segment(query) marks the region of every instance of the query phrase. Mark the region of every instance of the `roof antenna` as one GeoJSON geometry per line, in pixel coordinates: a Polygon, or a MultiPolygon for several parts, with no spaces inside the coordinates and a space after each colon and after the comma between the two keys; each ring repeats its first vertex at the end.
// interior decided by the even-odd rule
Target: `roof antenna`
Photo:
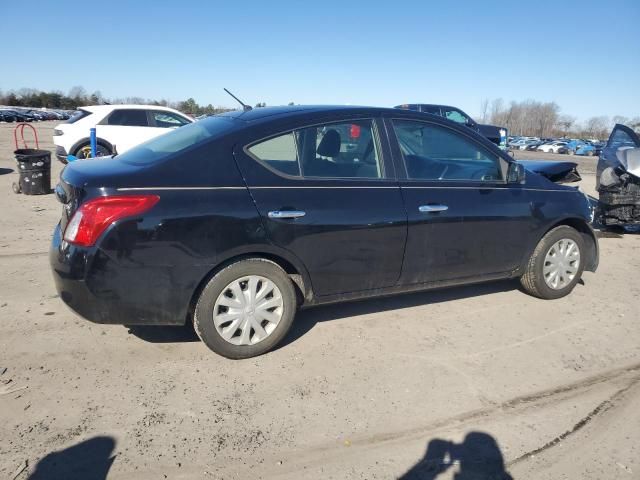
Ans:
{"type": "Polygon", "coordinates": [[[252,107],[248,105],[245,104],[228,90],[229,89],[223,88],[226,93],[227,93],[233,98],[241,105],[242,105],[244,111],[248,111],[252,110],[252,107]]]}

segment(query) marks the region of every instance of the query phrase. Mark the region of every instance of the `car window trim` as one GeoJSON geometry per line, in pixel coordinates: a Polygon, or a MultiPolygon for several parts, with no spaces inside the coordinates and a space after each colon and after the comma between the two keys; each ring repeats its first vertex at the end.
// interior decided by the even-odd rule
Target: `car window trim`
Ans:
{"type": "MultiPolygon", "coordinates": [[[[374,117],[343,118],[343,119],[316,122],[288,129],[275,134],[271,134],[260,139],[251,142],[241,147],[244,154],[279,177],[291,180],[336,181],[351,181],[396,182],[395,174],[393,177],[387,177],[387,164],[382,148],[382,143],[377,120],[381,117],[372,116],[374,117]],[[303,170],[302,164],[299,158],[297,159],[300,175],[296,176],[290,175],[280,171],[272,167],[249,151],[250,148],[258,144],[283,135],[292,134],[297,130],[332,124],[338,124],[370,120],[371,121],[374,140],[376,144],[380,165],[382,177],[378,178],[346,177],[327,177],[305,176],[303,170]]],[[[294,141],[296,145],[296,157],[298,152],[296,136],[293,135],[294,141]]]]}
{"type": "Polygon", "coordinates": [[[487,186],[494,185],[508,185],[506,177],[509,161],[487,148],[465,132],[459,131],[447,125],[427,120],[404,117],[391,116],[386,118],[389,122],[387,130],[387,134],[390,143],[394,143],[394,148],[399,156],[399,161],[401,165],[404,178],[400,180],[411,183],[422,182],[437,184],[441,185],[446,182],[457,183],[470,183],[476,185],[483,185],[487,186]],[[409,178],[405,159],[400,146],[393,123],[394,120],[401,121],[407,121],[427,124],[447,129],[463,136],[479,148],[488,153],[493,154],[497,157],[500,164],[502,179],[498,180],[486,181],[470,179],[448,179],[444,180],[428,179],[413,179],[409,178]]]}

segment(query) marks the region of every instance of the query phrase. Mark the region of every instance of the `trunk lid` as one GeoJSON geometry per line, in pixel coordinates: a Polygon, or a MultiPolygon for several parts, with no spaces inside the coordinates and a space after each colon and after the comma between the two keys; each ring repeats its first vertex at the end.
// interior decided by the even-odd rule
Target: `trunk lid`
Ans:
{"type": "Polygon", "coordinates": [[[124,163],[113,157],[101,157],[97,159],[77,160],[68,164],[64,169],[60,177],[60,181],[55,189],[55,194],[58,201],[63,205],[60,223],[63,233],[67,224],[77,209],[86,201],[97,196],[103,195],[107,189],[114,185],[119,187],[128,186],[127,179],[133,179],[144,167],[124,163]]]}

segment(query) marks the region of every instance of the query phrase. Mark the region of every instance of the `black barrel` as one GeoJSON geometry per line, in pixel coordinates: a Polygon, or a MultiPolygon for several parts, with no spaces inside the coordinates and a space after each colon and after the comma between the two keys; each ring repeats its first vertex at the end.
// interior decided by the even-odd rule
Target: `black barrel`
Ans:
{"type": "Polygon", "coordinates": [[[51,190],[51,154],[48,150],[26,149],[19,149],[14,151],[19,171],[19,184],[21,192],[27,195],[49,194],[51,190]]]}

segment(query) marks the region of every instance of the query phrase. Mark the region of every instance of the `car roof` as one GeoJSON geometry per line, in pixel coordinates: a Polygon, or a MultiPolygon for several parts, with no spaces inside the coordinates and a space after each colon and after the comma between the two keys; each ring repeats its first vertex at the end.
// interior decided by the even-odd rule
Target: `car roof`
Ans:
{"type": "Polygon", "coordinates": [[[257,122],[271,120],[277,118],[295,117],[306,115],[320,115],[343,114],[368,115],[380,115],[384,113],[391,113],[400,116],[411,116],[419,118],[424,118],[424,114],[442,121],[442,117],[433,115],[423,112],[382,107],[342,105],[294,105],[290,106],[260,107],[245,111],[241,110],[236,110],[224,113],[216,116],[230,117],[245,122],[257,122]]]}
{"type": "Polygon", "coordinates": [[[413,103],[409,104],[402,104],[395,107],[396,108],[409,108],[413,106],[426,107],[440,107],[458,110],[459,110],[463,111],[458,107],[442,104],[437,104],[417,103],[413,103]]]}
{"type": "Polygon", "coordinates": [[[84,106],[78,107],[78,110],[85,110],[89,111],[93,113],[106,112],[116,109],[146,109],[162,110],[176,112],[177,110],[168,107],[157,105],[124,104],[113,104],[111,105],[96,105],[84,106]]]}

